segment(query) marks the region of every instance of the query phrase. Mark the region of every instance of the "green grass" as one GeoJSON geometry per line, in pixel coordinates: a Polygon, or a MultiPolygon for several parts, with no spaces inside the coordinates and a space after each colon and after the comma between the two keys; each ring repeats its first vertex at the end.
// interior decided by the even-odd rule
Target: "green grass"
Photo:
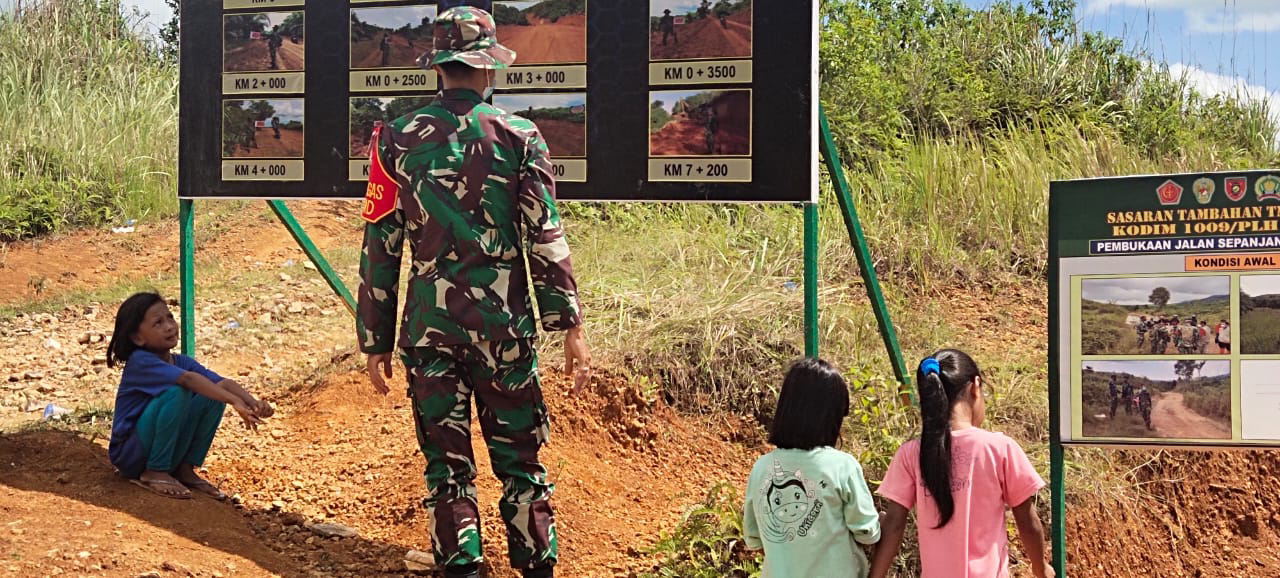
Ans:
{"type": "Polygon", "coordinates": [[[73,226],[100,225],[127,219],[171,214],[176,210],[177,68],[161,60],[155,48],[128,31],[131,23],[121,16],[119,1],[72,0],[25,3],[22,13],[0,12],[0,241],[46,233],[73,226]]]}
{"type": "Polygon", "coordinates": [[[1241,314],[1240,338],[1241,342],[1241,353],[1248,354],[1273,354],[1280,353],[1280,309],[1258,307],[1241,314]]]}

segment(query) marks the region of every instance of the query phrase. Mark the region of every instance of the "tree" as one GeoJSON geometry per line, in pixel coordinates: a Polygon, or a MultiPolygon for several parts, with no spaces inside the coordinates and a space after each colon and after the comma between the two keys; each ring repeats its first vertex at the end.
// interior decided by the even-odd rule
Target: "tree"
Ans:
{"type": "Polygon", "coordinates": [[[164,57],[172,62],[176,62],[179,54],[180,22],[180,0],[165,0],[166,5],[172,10],[173,14],[171,18],[161,29],[159,34],[161,42],[161,52],[164,57]]]}
{"type": "Polygon", "coordinates": [[[1184,380],[1189,380],[1202,369],[1207,362],[1206,361],[1180,360],[1175,363],[1175,373],[1184,380]]]}
{"type": "Polygon", "coordinates": [[[1163,287],[1158,287],[1154,289],[1149,297],[1149,301],[1158,309],[1162,308],[1167,305],[1171,297],[1171,295],[1167,288],[1163,287]]]}

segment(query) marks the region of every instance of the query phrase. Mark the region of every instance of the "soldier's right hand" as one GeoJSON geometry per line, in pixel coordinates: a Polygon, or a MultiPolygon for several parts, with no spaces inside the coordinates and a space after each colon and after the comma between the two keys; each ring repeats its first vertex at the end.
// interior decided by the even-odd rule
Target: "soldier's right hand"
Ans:
{"type": "Polygon", "coordinates": [[[367,370],[375,391],[380,395],[387,395],[390,390],[386,383],[385,379],[389,379],[393,376],[392,367],[392,353],[368,354],[367,370]]]}

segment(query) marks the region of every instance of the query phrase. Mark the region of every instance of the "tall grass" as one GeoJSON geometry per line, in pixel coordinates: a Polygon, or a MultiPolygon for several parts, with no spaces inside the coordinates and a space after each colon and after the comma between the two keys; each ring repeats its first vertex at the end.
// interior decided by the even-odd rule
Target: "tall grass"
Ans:
{"type": "Polygon", "coordinates": [[[172,212],[176,207],[177,69],[161,60],[152,45],[130,32],[132,23],[122,14],[119,0],[38,0],[19,3],[13,11],[0,15],[0,240],[44,233],[70,225],[94,225],[118,219],[172,212]]]}

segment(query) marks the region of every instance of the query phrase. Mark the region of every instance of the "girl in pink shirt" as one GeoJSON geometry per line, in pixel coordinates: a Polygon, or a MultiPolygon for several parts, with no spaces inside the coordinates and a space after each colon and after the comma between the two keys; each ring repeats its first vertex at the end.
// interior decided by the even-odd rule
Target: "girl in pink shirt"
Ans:
{"type": "Polygon", "coordinates": [[[900,550],[908,511],[916,509],[922,570],[920,578],[1005,578],[1009,576],[1005,510],[1011,506],[1024,550],[1036,578],[1053,578],[1053,568],[1046,563],[1043,528],[1035,512],[1034,495],[1045,485],[1020,447],[1006,436],[979,428],[986,414],[980,372],[972,357],[958,350],[943,350],[922,361],[917,373],[922,421],[922,436],[903,445],[895,455],[877,493],[887,499],[880,544],[875,553],[869,577],[885,578],[900,550]]]}

